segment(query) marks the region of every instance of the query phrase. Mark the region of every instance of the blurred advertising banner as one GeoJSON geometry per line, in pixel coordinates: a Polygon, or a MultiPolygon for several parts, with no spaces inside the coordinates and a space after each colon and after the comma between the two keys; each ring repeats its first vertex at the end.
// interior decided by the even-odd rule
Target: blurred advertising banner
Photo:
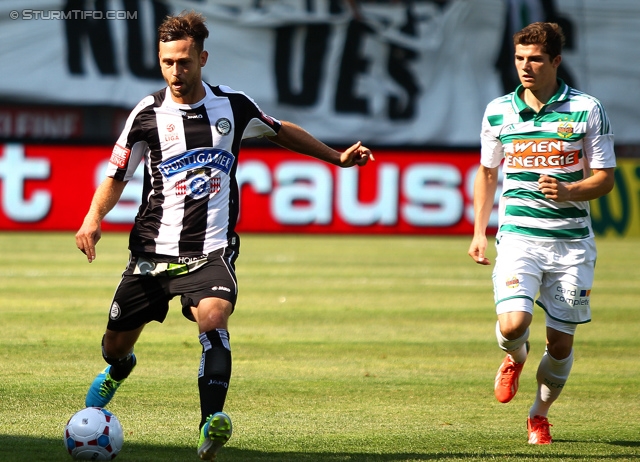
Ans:
{"type": "MultiPolygon", "coordinates": [[[[376,160],[363,168],[342,169],[279,148],[269,149],[245,147],[240,153],[237,177],[242,194],[238,232],[282,233],[471,235],[473,231],[472,191],[480,153],[471,151],[376,150],[376,160]]],[[[0,230],[53,230],[76,231],[80,226],[96,188],[103,178],[111,153],[111,147],[26,145],[14,143],[0,146],[0,230]]],[[[611,194],[593,203],[594,230],[600,235],[615,236],[640,235],[640,160],[622,159],[616,173],[616,187],[611,194]]],[[[141,166],[127,186],[120,201],[104,220],[103,230],[129,231],[140,203],[143,170],[141,166]]],[[[491,227],[497,226],[497,210],[492,217],[491,227]]]]}
{"type": "Polygon", "coordinates": [[[442,0],[390,1],[304,0],[40,0],[33,2],[2,0],[0,8],[0,61],[19,65],[15,70],[0,73],[0,106],[19,105],[75,106],[83,108],[84,125],[73,119],[73,115],[48,114],[40,123],[61,124],[60,130],[39,130],[28,114],[5,114],[0,122],[0,134],[5,141],[64,138],[73,139],[80,130],[86,141],[110,134],[116,114],[101,115],[86,108],[132,108],[144,97],[164,86],[157,62],[156,28],[166,15],[193,9],[206,15],[210,34],[204,45],[210,57],[203,71],[204,80],[213,85],[224,84],[247,93],[271,116],[296,122],[325,142],[347,144],[355,137],[370,145],[470,147],[479,146],[480,123],[485,106],[491,100],[514,89],[517,81],[513,68],[512,34],[526,23],[541,20],[561,23],[567,37],[560,76],[571,85],[600,99],[608,112],[619,144],[640,144],[640,120],[638,82],[640,64],[640,0],[442,0]]]}
{"type": "Polygon", "coordinates": [[[83,120],[81,111],[75,108],[35,107],[9,107],[0,109],[0,136],[4,138],[35,139],[43,138],[64,140],[81,138],[83,131],[83,120]]]}

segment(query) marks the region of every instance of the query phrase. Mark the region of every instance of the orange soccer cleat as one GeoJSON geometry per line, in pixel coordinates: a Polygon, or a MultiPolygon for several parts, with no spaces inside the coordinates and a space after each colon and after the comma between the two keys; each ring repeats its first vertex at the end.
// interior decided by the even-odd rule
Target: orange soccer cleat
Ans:
{"type": "Polygon", "coordinates": [[[519,377],[523,369],[524,363],[515,363],[511,357],[512,356],[507,355],[499,368],[495,379],[494,390],[496,398],[500,403],[507,403],[513,399],[517,392],[519,383],[519,377]]]}
{"type": "Polygon", "coordinates": [[[552,444],[552,439],[549,429],[552,425],[549,423],[547,418],[542,416],[536,416],[527,419],[528,437],[528,444],[552,444]]]}

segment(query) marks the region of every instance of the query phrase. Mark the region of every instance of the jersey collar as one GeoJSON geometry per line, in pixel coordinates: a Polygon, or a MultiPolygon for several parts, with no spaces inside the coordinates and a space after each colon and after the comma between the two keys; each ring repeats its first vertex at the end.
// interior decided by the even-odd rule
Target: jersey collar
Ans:
{"type": "MultiPolygon", "coordinates": [[[[550,99],[545,105],[545,107],[553,103],[558,102],[564,101],[568,99],[569,91],[569,87],[562,79],[558,78],[557,80],[559,87],[557,91],[550,99]]],[[[519,85],[513,93],[512,104],[515,112],[520,113],[524,111],[531,110],[529,107],[519,95],[522,89],[523,91],[523,86],[519,85]]]]}
{"type": "Polygon", "coordinates": [[[170,88],[165,86],[165,105],[176,108],[185,110],[194,109],[202,105],[209,99],[213,97],[214,95],[211,89],[208,84],[203,81],[201,81],[205,91],[205,96],[199,101],[195,103],[191,104],[184,104],[178,103],[173,100],[171,96],[170,88]]]}

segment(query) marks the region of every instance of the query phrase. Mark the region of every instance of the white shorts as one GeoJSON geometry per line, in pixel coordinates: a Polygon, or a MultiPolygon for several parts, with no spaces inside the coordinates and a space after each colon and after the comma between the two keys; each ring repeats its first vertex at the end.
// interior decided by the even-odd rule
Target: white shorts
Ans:
{"type": "Polygon", "coordinates": [[[497,255],[493,275],[494,294],[497,314],[513,311],[526,311],[533,314],[533,301],[543,308],[549,318],[561,322],[571,324],[579,324],[591,321],[590,294],[594,277],[594,270],[596,258],[596,248],[594,239],[588,239],[577,241],[553,241],[529,239],[511,234],[502,234],[496,241],[497,255]],[[509,303],[510,299],[518,303],[509,303]]]}

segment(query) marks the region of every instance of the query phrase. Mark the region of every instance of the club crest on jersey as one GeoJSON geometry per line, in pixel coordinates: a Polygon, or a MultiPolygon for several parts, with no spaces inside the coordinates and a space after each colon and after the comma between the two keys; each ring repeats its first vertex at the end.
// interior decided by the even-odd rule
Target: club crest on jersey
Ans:
{"type": "Polygon", "coordinates": [[[216,121],[215,126],[216,129],[219,134],[224,136],[229,134],[232,128],[232,125],[230,120],[226,118],[221,118],[216,121]]]}
{"type": "Polygon", "coordinates": [[[568,122],[564,122],[559,124],[557,132],[560,137],[564,138],[568,138],[572,136],[574,132],[574,129],[572,124],[568,122]]]}
{"type": "Polygon", "coordinates": [[[221,171],[228,175],[235,161],[235,155],[223,150],[214,148],[197,148],[183,153],[165,160],[159,166],[159,170],[166,179],[180,173],[200,168],[209,168],[221,171]]]}

